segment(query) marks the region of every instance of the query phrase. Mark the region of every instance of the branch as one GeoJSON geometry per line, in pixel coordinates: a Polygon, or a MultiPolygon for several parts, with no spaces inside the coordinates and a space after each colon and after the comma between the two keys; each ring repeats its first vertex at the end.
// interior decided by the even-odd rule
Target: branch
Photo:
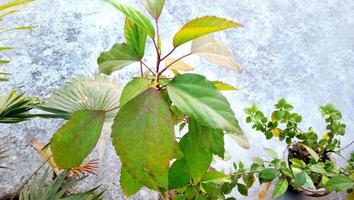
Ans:
{"type": "Polygon", "coordinates": [[[172,54],[175,50],[177,48],[174,47],[168,54],[161,59],[161,61],[162,61],[172,54]]]}
{"type": "Polygon", "coordinates": [[[155,75],[156,75],[155,72],[142,61],[140,61],[141,63],[142,64],[152,73],[155,75]]]}
{"type": "Polygon", "coordinates": [[[193,54],[191,53],[189,53],[177,59],[168,65],[158,73],[158,77],[160,75],[165,71],[171,66],[184,58],[189,56],[193,54]]]}
{"type": "Polygon", "coordinates": [[[144,76],[143,71],[142,61],[140,61],[140,72],[142,78],[144,76]]]}
{"type": "Polygon", "coordinates": [[[339,152],[347,148],[353,144],[354,142],[354,140],[346,146],[341,149],[340,149],[336,152],[339,152]]]}

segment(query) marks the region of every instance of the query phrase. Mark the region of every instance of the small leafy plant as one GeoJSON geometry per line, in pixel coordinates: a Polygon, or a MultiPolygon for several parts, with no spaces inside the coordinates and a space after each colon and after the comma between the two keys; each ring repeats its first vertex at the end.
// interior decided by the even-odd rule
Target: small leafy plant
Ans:
{"type": "Polygon", "coordinates": [[[247,123],[251,123],[253,128],[263,133],[267,139],[277,138],[281,141],[285,141],[288,145],[288,156],[283,160],[276,158],[270,162],[261,162],[257,164],[267,168],[260,172],[259,179],[261,183],[271,181],[278,177],[278,179],[273,196],[276,197],[284,193],[290,184],[295,189],[302,191],[306,194],[311,196],[322,196],[327,194],[332,191],[346,191],[351,192],[354,185],[352,162],[350,160],[346,168],[341,169],[336,166],[331,154],[339,154],[342,149],[338,136],[344,136],[346,126],[342,121],[342,114],[331,104],[327,104],[319,108],[327,125],[326,127],[327,131],[320,139],[312,126],[306,130],[302,130],[299,125],[302,120],[301,116],[293,111],[293,106],[288,103],[285,99],[280,99],[270,117],[266,117],[264,113],[255,105],[245,109],[245,113],[248,115],[246,119],[247,123]]]}
{"type": "MultiPolygon", "coordinates": [[[[163,53],[161,37],[159,33],[159,20],[165,0],[142,0],[143,4],[155,21],[155,25],[141,12],[131,7],[109,0],[109,3],[126,16],[124,31],[125,42],[116,44],[108,51],[102,53],[98,58],[99,72],[108,75],[134,63],[139,63],[141,76],[132,78],[123,89],[115,83],[102,76],[91,78],[81,78],[70,83],[55,92],[40,108],[48,113],[41,116],[62,118],[68,120],[54,135],[50,142],[50,148],[55,162],[60,168],[69,169],[79,166],[94,148],[101,134],[104,123],[113,122],[111,136],[116,152],[122,161],[120,183],[125,194],[129,196],[137,192],[143,186],[160,192],[164,199],[215,199],[215,196],[222,197],[231,191],[232,187],[227,190],[217,190],[227,183],[232,182],[230,178],[235,178],[209,168],[214,156],[224,157],[224,134],[228,133],[242,138],[243,133],[226,98],[221,94],[220,90],[236,90],[231,86],[219,81],[209,81],[204,76],[193,73],[180,74],[184,71],[190,71],[194,69],[181,60],[192,55],[199,55],[214,63],[239,71],[239,66],[227,49],[214,40],[210,34],[222,30],[241,27],[241,24],[218,17],[212,16],[200,17],[189,22],[176,33],[173,39],[173,49],[167,53],[163,53]],[[154,68],[147,65],[143,60],[147,39],[151,39],[156,53],[156,62],[154,68]],[[191,51],[177,59],[171,57],[175,49],[188,42],[192,42],[191,51]],[[175,133],[176,125],[182,134],[185,125],[189,129],[185,135],[175,133]],[[222,191],[216,194],[215,190],[222,191]]],[[[245,195],[245,185],[236,184],[245,195]]]]}

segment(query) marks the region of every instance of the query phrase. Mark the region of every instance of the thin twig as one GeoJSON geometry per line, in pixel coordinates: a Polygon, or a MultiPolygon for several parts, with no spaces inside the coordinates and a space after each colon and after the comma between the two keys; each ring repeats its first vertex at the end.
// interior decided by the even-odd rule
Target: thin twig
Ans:
{"type": "Polygon", "coordinates": [[[353,144],[354,142],[354,140],[346,146],[337,151],[338,152],[339,152],[347,148],[353,144]]]}
{"type": "Polygon", "coordinates": [[[161,60],[162,61],[172,54],[174,52],[176,48],[174,47],[169,53],[164,56],[161,60]]]}
{"type": "Polygon", "coordinates": [[[143,71],[142,61],[140,61],[140,72],[142,78],[144,76],[143,71]]]}
{"type": "Polygon", "coordinates": [[[189,56],[193,54],[191,53],[189,53],[185,55],[173,61],[173,62],[168,65],[163,69],[159,72],[158,76],[162,74],[164,72],[171,66],[184,58],[189,56]]]}
{"type": "Polygon", "coordinates": [[[39,170],[47,163],[49,159],[51,159],[52,156],[50,156],[47,160],[36,169],[34,173],[32,173],[30,177],[28,177],[18,190],[14,193],[10,200],[13,200],[15,198],[16,194],[18,194],[29,181],[34,175],[36,175],[39,170]]]}
{"type": "Polygon", "coordinates": [[[339,153],[334,151],[331,151],[331,152],[336,154],[346,161],[347,162],[349,162],[346,158],[339,153]]]}
{"type": "Polygon", "coordinates": [[[149,71],[155,75],[155,72],[142,61],[141,62],[149,71]]]}

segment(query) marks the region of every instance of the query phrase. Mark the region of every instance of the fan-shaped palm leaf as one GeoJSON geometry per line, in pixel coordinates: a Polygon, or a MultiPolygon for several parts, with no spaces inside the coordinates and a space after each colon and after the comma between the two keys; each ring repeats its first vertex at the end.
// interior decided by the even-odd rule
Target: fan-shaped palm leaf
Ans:
{"type": "Polygon", "coordinates": [[[0,169],[6,169],[7,167],[2,165],[1,162],[2,160],[8,157],[9,156],[5,154],[7,150],[6,150],[1,147],[0,148],[0,169]]]}
{"type": "Polygon", "coordinates": [[[97,194],[97,188],[92,189],[85,192],[72,194],[70,191],[75,186],[82,180],[87,176],[85,176],[72,180],[67,181],[67,177],[70,171],[65,171],[60,174],[52,181],[48,183],[47,178],[48,180],[48,174],[49,170],[46,170],[45,174],[41,177],[37,177],[29,184],[24,186],[20,193],[20,200],[97,200],[101,199],[103,192],[97,194]]]}
{"type": "Polygon", "coordinates": [[[83,110],[102,110],[109,111],[107,114],[107,119],[113,117],[117,112],[117,108],[119,104],[119,100],[122,90],[121,86],[103,77],[96,77],[92,78],[78,78],[66,84],[63,88],[53,91],[52,95],[38,108],[53,114],[43,115],[41,116],[68,119],[72,113],[76,111],[83,110]]]}
{"type": "Polygon", "coordinates": [[[32,109],[35,105],[37,103],[36,98],[25,96],[24,93],[16,93],[15,91],[11,91],[8,95],[0,96],[0,123],[15,123],[27,120],[29,118],[33,116],[29,114],[28,115],[28,111],[32,109]]]}

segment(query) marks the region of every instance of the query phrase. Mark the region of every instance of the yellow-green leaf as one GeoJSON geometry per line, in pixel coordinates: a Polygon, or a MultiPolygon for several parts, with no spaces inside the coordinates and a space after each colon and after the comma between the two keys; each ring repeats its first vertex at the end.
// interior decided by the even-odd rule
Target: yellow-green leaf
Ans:
{"type": "Polygon", "coordinates": [[[215,40],[212,35],[207,35],[205,36],[204,36],[194,40],[192,44],[192,53],[196,54],[207,60],[220,66],[234,70],[240,72],[241,70],[239,63],[235,60],[231,52],[222,45],[220,44],[216,41],[215,40]]]}
{"type": "Polygon", "coordinates": [[[212,81],[212,82],[217,89],[217,90],[224,91],[231,91],[236,90],[238,89],[233,86],[223,82],[219,81],[212,81]]]}
{"type": "Polygon", "coordinates": [[[165,1],[166,0],[141,0],[142,3],[151,15],[156,19],[158,19],[160,15],[164,5],[165,1]]]}
{"type": "Polygon", "coordinates": [[[212,16],[204,16],[206,17],[197,18],[193,20],[192,20],[183,26],[175,35],[173,41],[174,47],[177,47],[185,43],[200,37],[204,35],[218,31],[224,30],[226,29],[239,27],[242,25],[240,24],[223,18],[212,16]]]}
{"type": "Polygon", "coordinates": [[[126,84],[121,95],[121,97],[119,101],[120,102],[120,106],[122,107],[132,99],[145,91],[151,87],[151,82],[149,79],[143,78],[134,78],[133,80],[126,84]]]}
{"type": "Polygon", "coordinates": [[[0,11],[3,10],[14,7],[26,4],[27,3],[34,1],[32,0],[13,0],[15,1],[11,1],[7,3],[0,5],[0,11]]]}
{"type": "Polygon", "coordinates": [[[54,135],[51,140],[51,148],[54,160],[57,165],[62,168],[66,169],[70,169],[79,166],[82,162],[91,152],[95,146],[99,138],[105,118],[105,111],[86,110],[82,110],[73,113],[71,117],[54,135]]]}
{"type": "Polygon", "coordinates": [[[141,12],[132,7],[124,5],[120,3],[118,3],[114,0],[107,0],[107,2],[111,4],[113,6],[118,10],[120,11],[127,17],[134,22],[139,26],[152,38],[154,38],[155,34],[155,32],[154,27],[149,19],[141,12]]]}

